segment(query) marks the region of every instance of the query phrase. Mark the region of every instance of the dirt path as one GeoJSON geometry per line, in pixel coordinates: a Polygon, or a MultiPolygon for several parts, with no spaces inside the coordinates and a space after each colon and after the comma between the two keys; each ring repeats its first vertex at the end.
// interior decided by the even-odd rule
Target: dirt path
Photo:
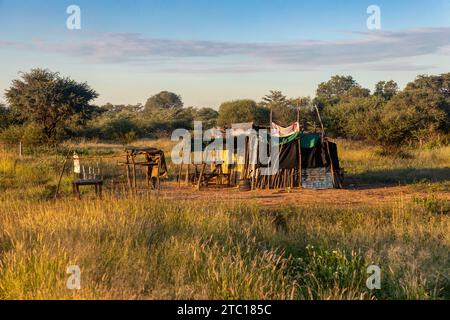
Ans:
{"type": "MultiPolygon", "coordinates": [[[[228,200],[241,201],[256,201],[257,203],[267,207],[274,206],[296,204],[327,204],[339,206],[358,205],[369,205],[391,203],[403,199],[408,201],[415,196],[420,197],[426,197],[428,193],[419,191],[409,186],[388,186],[382,185],[360,186],[350,189],[314,190],[305,189],[283,190],[261,190],[246,192],[241,192],[235,188],[210,188],[199,191],[187,186],[177,187],[176,183],[168,182],[164,184],[161,194],[164,198],[176,200],[189,200],[212,201],[228,200]]],[[[450,193],[433,193],[436,197],[450,201],[450,193]]]]}

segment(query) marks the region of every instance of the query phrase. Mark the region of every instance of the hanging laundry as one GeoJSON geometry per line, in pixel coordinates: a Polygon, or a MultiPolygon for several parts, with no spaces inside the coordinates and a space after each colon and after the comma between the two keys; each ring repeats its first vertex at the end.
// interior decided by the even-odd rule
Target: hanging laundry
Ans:
{"type": "Polygon", "coordinates": [[[300,132],[300,126],[298,122],[294,122],[294,123],[287,127],[283,127],[276,124],[272,122],[271,125],[271,135],[273,136],[277,136],[281,138],[289,136],[293,134],[293,133],[300,132]]]}

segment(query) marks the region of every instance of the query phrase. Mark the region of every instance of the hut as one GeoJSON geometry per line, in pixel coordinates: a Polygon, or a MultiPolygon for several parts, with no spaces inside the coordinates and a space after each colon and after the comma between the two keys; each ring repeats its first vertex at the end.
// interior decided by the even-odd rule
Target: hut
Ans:
{"type": "MultiPolygon", "coordinates": [[[[212,185],[219,186],[238,186],[243,190],[299,188],[319,189],[342,188],[343,172],[340,167],[337,149],[337,145],[325,136],[324,131],[320,133],[302,131],[298,121],[287,127],[282,127],[272,122],[270,127],[257,126],[253,123],[246,123],[234,124],[228,128],[217,128],[223,142],[223,151],[213,153],[214,160],[197,165],[187,165],[185,176],[183,180],[183,165],[181,165],[178,178],[179,184],[182,180],[197,186],[198,189],[212,185]],[[262,152],[267,153],[270,159],[267,163],[262,163],[259,156],[262,152]],[[279,151],[277,157],[272,157],[271,146],[276,144],[279,151]],[[267,175],[267,169],[274,165],[274,160],[279,168],[267,175]],[[242,149],[236,148],[239,140],[244,142],[242,149]],[[269,133],[268,135],[262,134],[262,130],[269,133]]],[[[208,153],[208,144],[203,144],[203,154],[208,153]]]]}

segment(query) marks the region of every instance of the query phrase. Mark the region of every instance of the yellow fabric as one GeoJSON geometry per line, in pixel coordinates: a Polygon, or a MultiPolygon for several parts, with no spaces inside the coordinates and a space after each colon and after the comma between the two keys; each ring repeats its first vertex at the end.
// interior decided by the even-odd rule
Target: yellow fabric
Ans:
{"type": "Polygon", "coordinates": [[[238,162],[237,155],[233,153],[232,157],[232,161],[230,164],[228,161],[228,150],[223,150],[221,157],[222,163],[222,170],[224,174],[226,174],[230,173],[229,167],[230,165],[234,165],[234,171],[242,173],[244,172],[244,168],[245,168],[244,164],[237,164],[238,162]]]}

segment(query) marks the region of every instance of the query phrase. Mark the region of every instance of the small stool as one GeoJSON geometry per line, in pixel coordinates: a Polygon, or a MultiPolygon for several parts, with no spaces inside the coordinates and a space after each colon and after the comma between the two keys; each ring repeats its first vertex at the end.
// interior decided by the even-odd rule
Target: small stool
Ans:
{"type": "Polygon", "coordinates": [[[101,198],[102,194],[102,188],[103,182],[102,180],[94,179],[79,179],[81,180],[76,180],[72,182],[73,193],[77,195],[78,199],[81,199],[81,196],[79,188],[81,186],[94,186],[95,188],[95,192],[97,197],[101,198]]]}

